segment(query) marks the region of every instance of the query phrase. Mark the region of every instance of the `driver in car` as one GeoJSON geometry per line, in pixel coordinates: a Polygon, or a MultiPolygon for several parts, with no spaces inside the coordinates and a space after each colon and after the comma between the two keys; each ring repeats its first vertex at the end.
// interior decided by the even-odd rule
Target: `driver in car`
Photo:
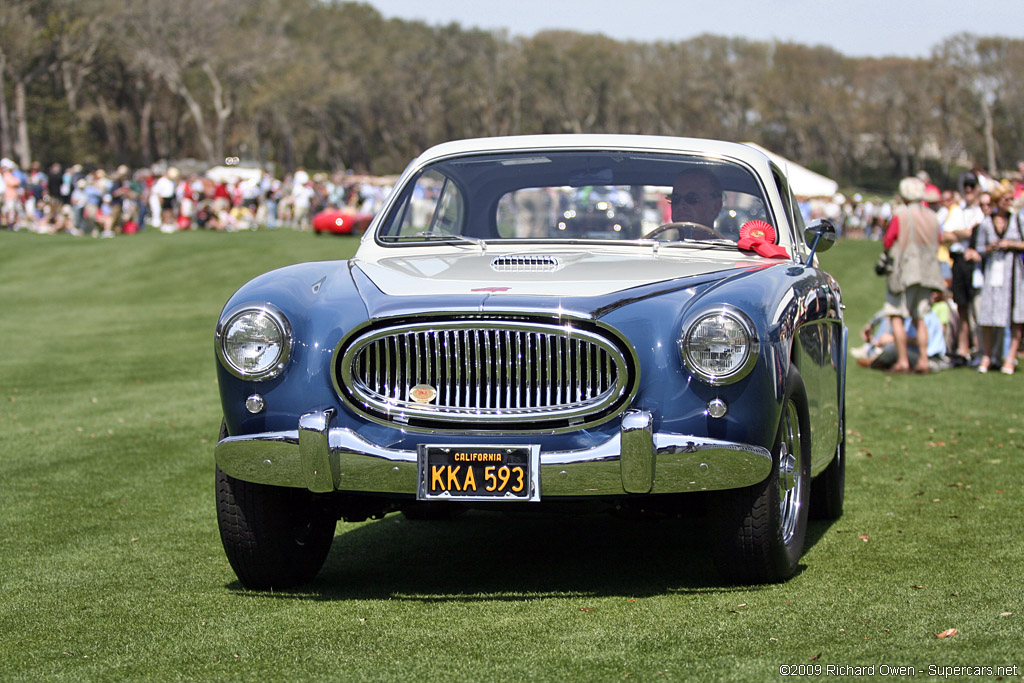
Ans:
{"type": "MultiPolygon", "coordinates": [[[[684,171],[676,177],[670,197],[671,213],[673,222],[695,223],[704,226],[713,232],[715,228],[715,222],[723,206],[723,188],[721,182],[713,172],[704,168],[693,168],[684,171]]],[[[681,232],[692,233],[693,238],[700,237],[702,232],[695,227],[689,230],[682,226],[681,232]]],[[[702,237],[710,236],[705,232],[702,237]]]]}

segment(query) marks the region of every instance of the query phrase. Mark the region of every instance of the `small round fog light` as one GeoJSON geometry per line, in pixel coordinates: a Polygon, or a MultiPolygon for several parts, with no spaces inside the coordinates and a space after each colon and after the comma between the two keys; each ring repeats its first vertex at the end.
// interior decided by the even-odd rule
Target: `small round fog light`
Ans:
{"type": "Polygon", "coordinates": [[[255,414],[262,412],[265,407],[265,402],[262,396],[258,394],[253,394],[246,399],[245,404],[246,408],[250,413],[255,414]]]}
{"type": "Polygon", "coordinates": [[[707,403],[707,410],[709,415],[714,418],[722,418],[727,412],[727,405],[723,400],[715,398],[707,403]]]}

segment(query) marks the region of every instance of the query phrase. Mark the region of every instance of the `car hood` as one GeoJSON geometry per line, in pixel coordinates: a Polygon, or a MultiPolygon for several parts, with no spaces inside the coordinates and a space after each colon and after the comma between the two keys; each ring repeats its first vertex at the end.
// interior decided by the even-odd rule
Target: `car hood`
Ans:
{"type": "Polygon", "coordinates": [[[604,252],[559,252],[508,254],[479,253],[405,256],[368,261],[353,258],[352,264],[365,274],[384,294],[398,296],[430,296],[481,293],[561,297],[600,296],[648,284],[742,268],[758,267],[767,264],[764,259],[736,252],[717,250],[712,251],[672,250],[663,249],[659,255],[652,250],[640,253],[604,252]]]}

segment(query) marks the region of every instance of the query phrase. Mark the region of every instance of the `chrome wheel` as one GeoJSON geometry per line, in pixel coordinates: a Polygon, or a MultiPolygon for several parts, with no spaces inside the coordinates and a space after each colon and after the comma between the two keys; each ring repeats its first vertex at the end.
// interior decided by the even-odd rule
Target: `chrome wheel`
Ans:
{"type": "Polygon", "coordinates": [[[801,489],[806,485],[803,476],[800,423],[798,410],[794,401],[790,400],[786,406],[783,418],[779,457],[779,475],[778,479],[779,491],[778,499],[783,543],[790,544],[796,529],[803,498],[801,489]]]}

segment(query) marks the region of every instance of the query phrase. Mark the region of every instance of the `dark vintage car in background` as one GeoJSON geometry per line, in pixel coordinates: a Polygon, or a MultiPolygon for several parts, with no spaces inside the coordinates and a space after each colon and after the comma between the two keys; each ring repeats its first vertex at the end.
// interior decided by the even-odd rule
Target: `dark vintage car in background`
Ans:
{"type": "Polygon", "coordinates": [[[297,264],[256,277],[230,297],[217,324],[215,345],[224,421],[216,451],[218,520],[227,557],[242,583],[251,588],[284,587],[312,580],[328,555],[338,520],[357,521],[399,511],[411,517],[441,517],[463,508],[563,510],[577,502],[604,509],[681,510],[700,499],[718,571],[730,582],[781,581],[792,575],[802,554],[808,515],[835,518],[842,513],[845,459],[843,426],[846,338],[839,287],[814,256],[835,242],[835,229],[824,220],[804,226],[783,170],[750,146],[723,142],[647,136],[569,135],[469,140],[438,145],[411,163],[351,260],[297,264]]]}

